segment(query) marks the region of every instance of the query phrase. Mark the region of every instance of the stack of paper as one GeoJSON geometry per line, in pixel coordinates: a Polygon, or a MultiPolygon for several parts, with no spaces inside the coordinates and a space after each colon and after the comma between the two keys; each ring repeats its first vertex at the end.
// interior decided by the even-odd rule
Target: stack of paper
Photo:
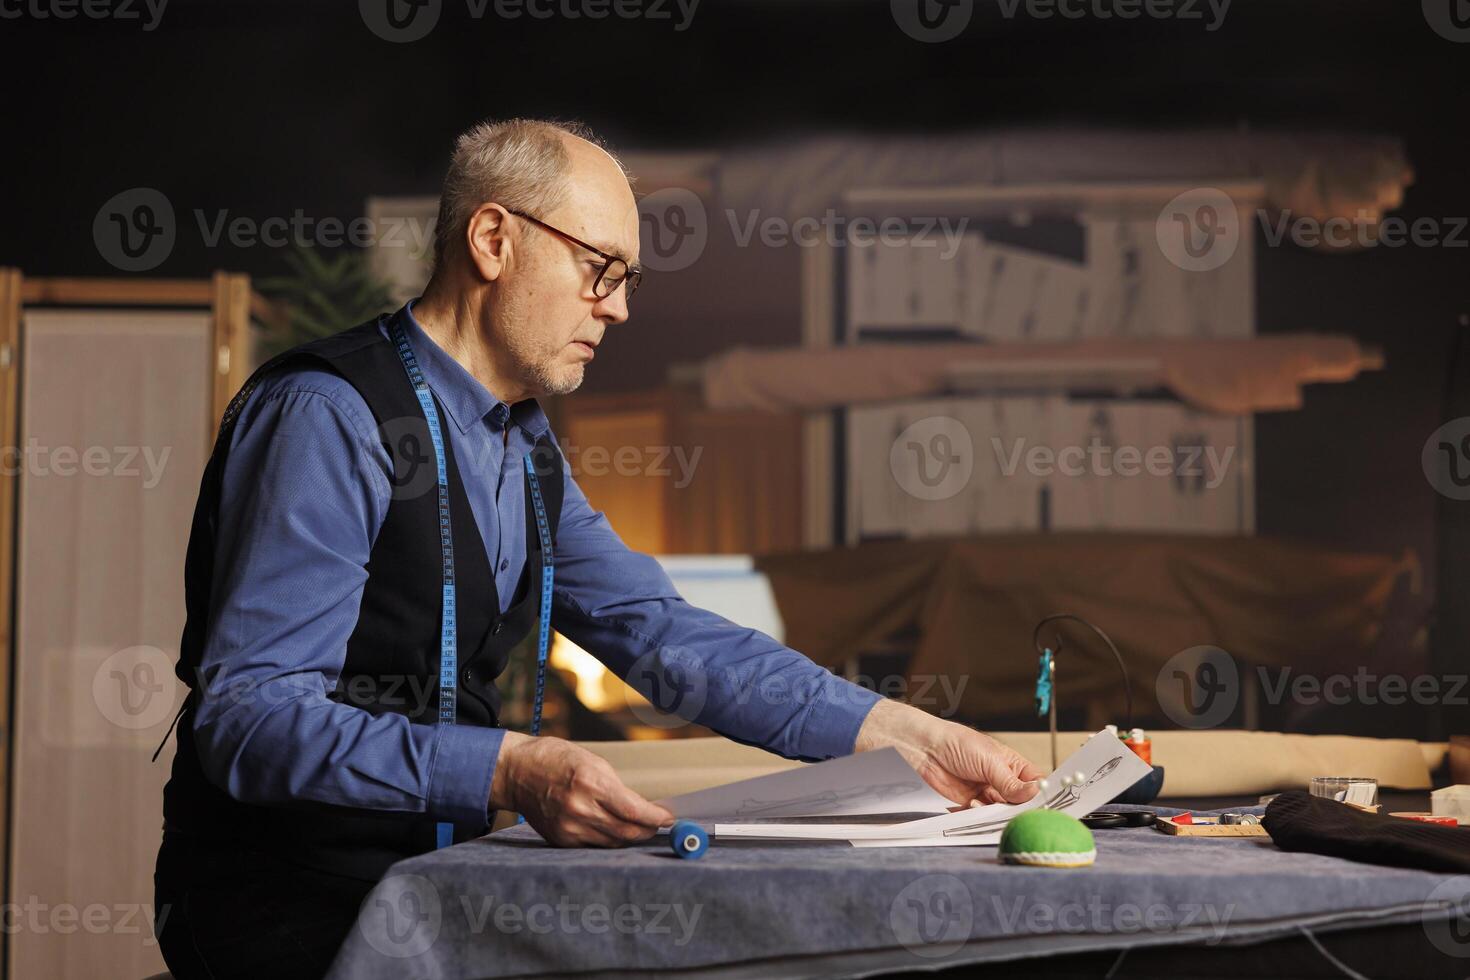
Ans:
{"type": "Polygon", "coordinates": [[[847,841],[857,847],[996,845],[1007,822],[1020,813],[1043,807],[1080,816],[1104,806],[1151,770],[1115,736],[1102,731],[1092,737],[1048,776],[1041,791],[1026,803],[985,805],[950,811],[953,804],[929,788],[922,778],[891,747],[658,801],[678,817],[713,822],[715,838],[847,841]],[[892,822],[840,822],[835,818],[891,814],[892,822]],[[772,818],[829,818],[831,822],[773,823],[772,818]]]}

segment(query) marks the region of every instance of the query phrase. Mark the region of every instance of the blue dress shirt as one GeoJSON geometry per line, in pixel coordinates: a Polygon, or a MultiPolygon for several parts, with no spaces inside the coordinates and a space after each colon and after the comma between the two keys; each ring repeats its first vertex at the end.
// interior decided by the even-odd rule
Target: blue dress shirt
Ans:
{"type": "MultiPolygon", "coordinates": [[[[252,394],[236,422],[222,484],[208,636],[200,668],[201,702],[191,718],[204,772],[237,799],[257,804],[325,803],[471,822],[484,819],[503,729],[415,724],[396,712],[377,714],[326,697],[337,684],[367,578],[366,563],[390,502],[392,466],[369,408],[351,384],[327,370],[296,369],[272,374],[252,394]]],[[[771,638],[685,603],[656,560],[628,549],[568,473],[557,541],[553,625],[625,679],[636,664],[656,663],[698,681],[688,707],[691,721],[790,758],[818,760],[851,753],[859,727],[879,696],[839,678],[771,638]]],[[[523,459],[549,424],[534,399],[506,406],[430,339],[414,319],[410,302],[405,320],[411,344],[443,412],[442,422],[493,569],[502,612],[508,607],[527,560],[523,459]]],[[[428,698],[433,692],[405,691],[406,696],[428,698]]]]}

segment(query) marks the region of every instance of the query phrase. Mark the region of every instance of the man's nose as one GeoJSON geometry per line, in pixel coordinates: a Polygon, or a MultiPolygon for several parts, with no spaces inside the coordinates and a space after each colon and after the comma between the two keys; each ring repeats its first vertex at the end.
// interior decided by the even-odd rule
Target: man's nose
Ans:
{"type": "Polygon", "coordinates": [[[625,285],[621,285],[606,297],[599,299],[593,310],[593,315],[599,319],[609,324],[620,324],[626,321],[629,315],[625,285]]]}

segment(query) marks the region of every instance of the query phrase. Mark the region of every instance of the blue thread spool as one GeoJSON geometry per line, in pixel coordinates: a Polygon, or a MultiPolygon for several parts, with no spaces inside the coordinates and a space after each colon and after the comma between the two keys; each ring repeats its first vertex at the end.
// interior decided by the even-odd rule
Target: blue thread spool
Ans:
{"type": "Polygon", "coordinates": [[[672,825],[670,832],[670,845],[674,854],[682,859],[697,859],[707,852],[709,845],[709,836],[703,828],[693,821],[679,820],[672,825]]]}

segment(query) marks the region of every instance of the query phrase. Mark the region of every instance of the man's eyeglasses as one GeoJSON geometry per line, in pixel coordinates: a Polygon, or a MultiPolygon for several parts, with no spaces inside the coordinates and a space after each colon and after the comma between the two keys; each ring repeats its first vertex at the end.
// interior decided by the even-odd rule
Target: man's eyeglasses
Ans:
{"type": "Polygon", "coordinates": [[[605,261],[599,269],[592,289],[598,298],[606,298],[626,282],[625,301],[629,301],[641,282],[642,270],[631,268],[625,260],[607,253],[527,213],[514,209],[506,209],[509,213],[514,214],[582,248],[594,253],[605,261]]]}

